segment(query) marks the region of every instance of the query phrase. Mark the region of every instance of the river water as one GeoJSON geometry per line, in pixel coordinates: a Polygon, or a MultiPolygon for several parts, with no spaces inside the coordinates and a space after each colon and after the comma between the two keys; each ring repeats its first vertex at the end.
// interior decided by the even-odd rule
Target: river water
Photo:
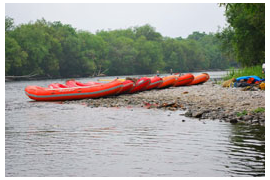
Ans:
{"type": "MultiPolygon", "coordinates": [[[[24,93],[24,88],[28,85],[35,85],[46,86],[53,82],[65,82],[60,80],[5,82],[5,176],[16,176],[91,176],[180,176],[184,177],[221,176],[265,176],[265,131],[264,127],[239,124],[234,125],[229,123],[218,121],[193,119],[182,116],[183,111],[167,111],[155,109],[131,108],[92,108],[78,104],[63,104],[59,102],[35,102],[29,99],[24,93]]],[[[218,78],[218,73],[210,73],[210,76],[218,78]]],[[[86,79],[80,79],[83,83],[94,79],[86,79]]]]}

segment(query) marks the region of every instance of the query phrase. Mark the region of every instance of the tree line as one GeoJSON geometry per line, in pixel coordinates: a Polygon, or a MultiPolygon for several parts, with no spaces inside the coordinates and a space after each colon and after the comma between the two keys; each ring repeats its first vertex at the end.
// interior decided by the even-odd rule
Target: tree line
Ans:
{"type": "Polygon", "coordinates": [[[224,6],[226,8],[225,15],[229,24],[229,26],[225,28],[220,32],[217,33],[217,36],[221,43],[223,52],[227,57],[231,57],[237,60],[242,66],[247,67],[259,65],[261,66],[265,61],[265,3],[221,3],[220,6],[224,6]]]}
{"type": "Polygon", "coordinates": [[[18,76],[32,74],[49,77],[83,77],[96,75],[102,73],[109,75],[125,75],[148,74],[154,74],[158,71],[161,73],[169,72],[171,68],[175,72],[185,72],[212,69],[225,69],[236,64],[234,57],[230,56],[222,51],[223,42],[215,33],[194,32],[186,38],[178,37],[176,38],[164,37],[150,25],[138,26],[125,29],[111,30],[102,30],[98,31],[94,34],[88,31],[78,30],[67,24],[63,24],[59,21],[53,22],[49,22],[44,19],[37,20],[26,24],[14,25],[14,19],[6,16],[5,19],[5,74],[8,75],[18,76]]]}

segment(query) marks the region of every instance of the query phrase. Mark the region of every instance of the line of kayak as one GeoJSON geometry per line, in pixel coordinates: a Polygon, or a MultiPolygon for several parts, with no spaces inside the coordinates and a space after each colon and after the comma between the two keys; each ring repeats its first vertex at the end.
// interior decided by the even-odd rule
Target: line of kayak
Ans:
{"type": "Polygon", "coordinates": [[[91,98],[96,98],[109,96],[116,95],[126,94],[130,94],[147,90],[156,89],[161,89],[171,87],[186,86],[200,84],[206,82],[210,77],[206,72],[195,77],[191,74],[180,75],[173,75],[162,77],[162,78],[158,76],[150,77],[135,78],[117,79],[111,81],[107,83],[94,82],[82,83],[78,81],[72,80],[68,80],[65,84],[55,83],[48,85],[48,87],[32,86],[26,86],[25,91],[26,95],[30,98],[37,101],[48,101],[69,100],[91,98]]]}

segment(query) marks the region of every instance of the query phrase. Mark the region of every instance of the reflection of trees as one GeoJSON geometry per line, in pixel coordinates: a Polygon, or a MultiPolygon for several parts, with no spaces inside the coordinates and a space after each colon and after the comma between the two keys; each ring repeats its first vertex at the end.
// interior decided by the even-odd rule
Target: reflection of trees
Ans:
{"type": "Polygon", "coordinates": [[[230,143],[228,155],[231,161],[231,165],[232,166],[228,167],[230,172],[231,170],[233,174],[241,175],[258,176],[265,176],[265,127],[259,126],[255,126],[239,124],[232,126],[232,134],[230,138],[230,143]]]}

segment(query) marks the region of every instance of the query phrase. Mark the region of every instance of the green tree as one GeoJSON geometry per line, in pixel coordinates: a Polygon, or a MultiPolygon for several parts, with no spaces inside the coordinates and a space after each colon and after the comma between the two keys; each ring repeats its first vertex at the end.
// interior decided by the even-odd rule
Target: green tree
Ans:
{"type": "Polygon", "coordinates": [[[265,3],[247,3],[249,4],[241,3],[229,3],[227,4],[220,4],[226,6],[226,10],[225,14],[227,18],[228,24],[229,22],[229,27],[225,29],[223,33],[220,33],[220,37],[226,40],[222,40],[223,42],[230,41],[234,50],[235,55],[238,62],[245,66],[252,66],[256,65],[261,64],[265,61],[265,3]]]}
{"type": "Polygon", "coordinates": [[[207,34],[206,34],[201,38],[200,38],[199,42],[204,52],[206,61],[206,62],[210,64],[208,65],[210,69],[225,69],[229,67],[229,66],[233,64],[230,62],[235,62],[233,58],[231,59],[226,57],[222,52],[221,47],[221,43],[220,41],[215,34],[211,33],[207,34]]]}
{"type": "Polygon", "coordinates": [[[105,42],[107,46],[104,50],[104,54],[106,54],[105,58],[108,63],[108,70],[106,73],[109,75],[117,75],[121,74],[125,75],[134,73],[133,72],[133,68],[132,63],[136,55],[136,53],[133,46],[133,42],[134,35],[133,31],[130,28],[126,30],[100,31],[96,34],[105,42]]]}
{"type": "Polygon", "coordinates": [[[14,25],[14,19],[10,17],[6,16],[5,17],[5,32],[12,31],[13,30],[15,26],[14,25]]]}
{"type": "Polygon", "coordinates": [[[78,33],[78,37],[80,41],[81,46],[80,47],[80,58],[79,58],[81,70],[83,75],[85,75],[89,76],[98,71],[102,72],[108,69],[110,62],[106,59],[107,57],[108,49],[107,44],[102,38],[102,37],[94,35],[89,32],[85,31],[79,31],[78,33]]]}
{"type": "Polygon", "coordinates": [[[22,75],[22,71],[23,65],[24,63],[25,65],[28,54],[26,52],[22,50],[20,46],[14,38],[7,36],[5,39],[5,74],[8,75],[22,75]]]}
{"type": "Polygon", "coordinates": [[[22,25],[18,27],[13,31],[11,36],[17,41],[22,50],[28,54],[27,59],[23,64],[22,75],[34,73],[41,75],[54,74],[58,74],[58,62],[54,56],[54,52],[58,50],[61,47],[55,38],[54,40],[47,30],[47,22],[43,19],[41,20],[37,20],[34,24],[30,23],[22,25]]]}
{"type": "Polygon", "coordinates": [[[202,33],[201,33],[197,31],[194,32],[190,35],[189,35],[187,39],[192,39],[198,41],[199,41],[206,36],[208,35],[204,32],[202,33]]]}
{"type": "Polygon", "coordinates": [[[62,24],[61,22],[57,21],[58,22],[48,23],[51,31],[51,36],[57,40],[61,45],[61,51],[59,52],[57,56],[59,67],[59,73],[61,77],[77,77],[81,76],[83,72],[82,73],[81,65],[79,61],[80,57],[81,44],[76,31],[73,27],[67,24],[67,25],[62,24]]]}
{"type": "Polygon", "coordinates": [[[157,70],[162,69],[164,68],[164,64],[162,51],[162,47],[160,43],[153,41],[148,41],[145,36],[141,35],[136,41],[135,44],[135,48],[138,52],[138,54],[134,63],[134,65],[137,74],[149,74],[156,73],[157,70]]]}
{"type": "Polygon", "coordinates": [[[15,27],[13,18],[6,16],[5,19],[5,75],[21,75],[22,71],[23,64],[24,64],[27,58],[28,54],[24,51],[23,51],[21,47],[16,40],[12,37],[12,33],[15,27]]]}
{"type": "Polygon", "coordinates": [[[133,39],[123,36],[121,37],[115,38],[111,43],[109,48],[108,59],[110,60],[111,64],[109,71],[110,74],[114,75],[121,74],[123,75],[134,74],[136,73],[134,65],[134,62],[138,53],[134,46],[134,42],[133,39]]]}
{"type": "Polygon", "coordinates": [[[187,59],[185,51],[184,53],[183,43],[182,43],[176,38],[177,39],[169,38],[165,38],[163,42],[163,51],[165,66],[164,70],[166,71],[164,72],[170,72],[170,69],[173,69],[174,72],[184,72],[188,71],[188,69],[186,65],[186,61],[187,59]]]}
{"type": "Polygon", "coordinates": [[[161,72],[169,72],[171,68],[175,72],[185,72],[213,68],[228,67],[228,60],[237,52],[232,47],[236,44],[230,39],[235,36],[235,30],[231,27],[230,31],[223,31],[217,35],[202,33],[195,31],[186,38],[172,38],[164,37],[151,26],[147,24],[143,26],[109,31],[101,30],[93,34],[87,31],[77,30],[70,25],[61,23],[60,21],[52,22],[48,22],[44,19],[15,26],[12,18],[6,17],[5,28],[5,71],[6,75],[24,75],[36,73],[42,76],[55,77],[80,77],[99,74],[104,72],[108,75],[149,74],[154,74],[158,70],[161,72]],[[228,48],[225,53],[220,51],[220,46],[228,48]],[[229,38],[231,44],[225,43],[229,38]]]}
{"type": "Polygon", "coordinates": [[[186,54],[186,66],[189,71],[194,71],[199,70],[206,69],[210,66],[209,65],[205,58],[205,55],[202,48],[199,43],[195,40],[191,39],[185,39],[187,40],[180,41],[183,45],[183,49],[186,54]]]}
{"type": "Polygon", "coordinates": [[[162,39],[162,35],[160,33],[156,32],[155,28],[151,26],[148,24],[145,25],[140,27],[135,27],[134,30],[135,34],[137,39],[141,37],[139,36],[143,36],[147,39],[145,40],[152,41],[159,41],[159,43],[162,39]]]}

